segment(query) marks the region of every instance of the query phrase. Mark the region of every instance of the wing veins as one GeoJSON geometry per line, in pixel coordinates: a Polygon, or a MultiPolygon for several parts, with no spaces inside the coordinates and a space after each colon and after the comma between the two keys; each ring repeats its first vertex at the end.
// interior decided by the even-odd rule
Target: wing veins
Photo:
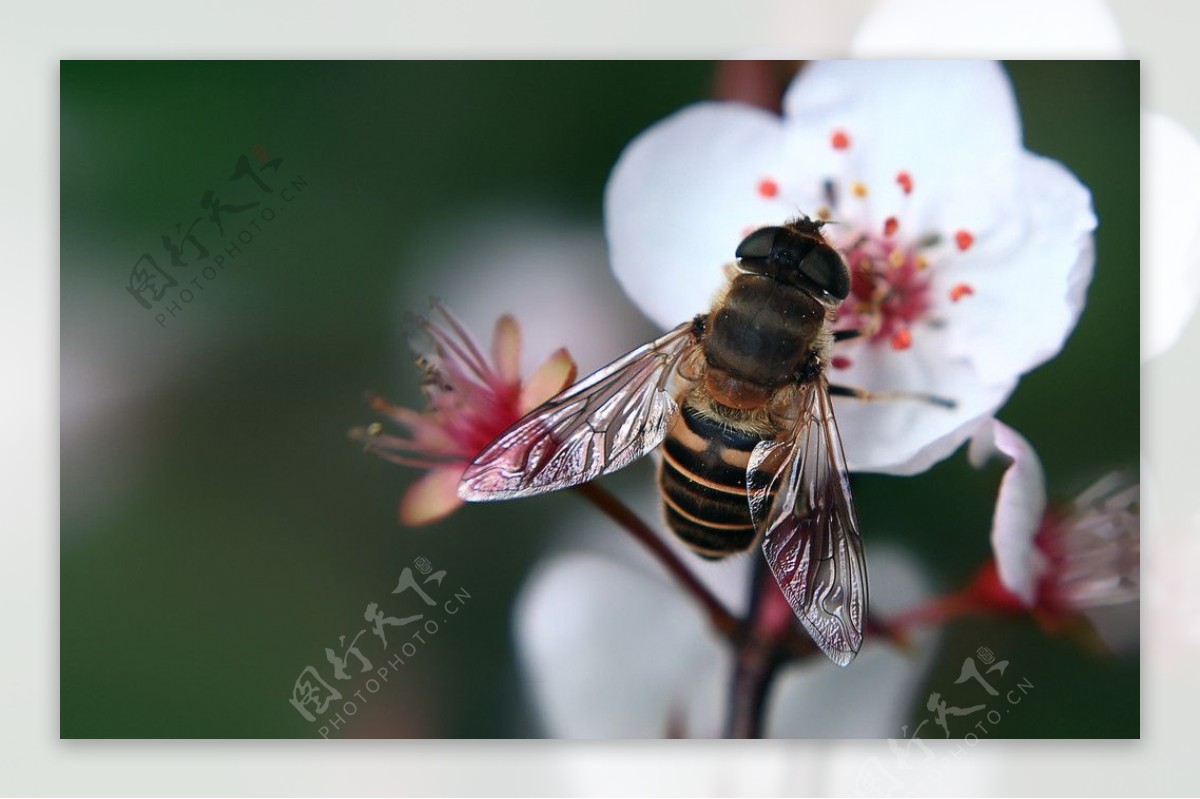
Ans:
{"type": "Polygon", "coordinates": [[[699,342],[689,322],[611,363],[537,407],[482,451],[466,469],[458,490],[461,498],[476,501],[527,496],[576,485],[620,468],[659,445],[679,407],[667,388],[681,356],[699,342]]]}
{"type": "Polygon", "coordinates": [[[753,453],[748,474],[752,515],[762,534],[764,552],[783,593],[807,631],[830,658],[841,665],[849,664],[861,646],[867,599],[866,571],[839,437],[824,377],[798,391],[796,424],[785,438],[760,444],[753,453]],[[776,490],[768,508],[766,503],[771,487],[776,490]],[[769,486],[755,492],[754,485],[769,486]]]}

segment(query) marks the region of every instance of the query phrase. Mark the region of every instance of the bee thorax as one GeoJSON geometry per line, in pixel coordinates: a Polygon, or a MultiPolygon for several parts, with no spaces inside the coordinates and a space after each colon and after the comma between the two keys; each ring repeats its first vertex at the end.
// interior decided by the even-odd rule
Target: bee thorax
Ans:
{"type": "MultiPolygon", "coordinates": [[[[705,354],[708,365],[735,378],[743,384],[752,383],[763,388],[757,401],[760,405],[772,389],[793,380],[826,324],[826,307],[810,294],[767,277],[743,274],[733,281],[728,292],[710,314],[705,339],[705,354]]],[[[710,386],[715,395],[721,393],[722,378],[716,378],[710,386]]],[[[727,394],[741,387],[728,384],[727,394]]],[[[746,405],[725,403],[740,408],[746,405]]]]}
{"type": "Polygon", "coordinates": [[[766,404],[774,392],[771,388],[739,377],[726,370],[711,365],[705,370],[704,381],[705,387],[711,399],[723,406],[737,410],[753,410],[766,404]]]}

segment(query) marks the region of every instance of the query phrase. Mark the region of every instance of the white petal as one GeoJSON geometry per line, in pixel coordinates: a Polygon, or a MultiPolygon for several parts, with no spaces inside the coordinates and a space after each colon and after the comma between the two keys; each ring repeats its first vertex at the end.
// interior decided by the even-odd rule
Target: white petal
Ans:
{"type": "Polygon", "coordinates": [[[680,716],[693,734],[711,734],[721,728],[717,711],[731,661],[723,645],[713,636],[702,613],[682,597],[675,586],[597,554],[577,553],[553,557],[540,565],[523,589],[516,608],[516,631],[529,687],[548,735],[563,738],[663,738],[673,716],[680,716]]]}
{"type": "MultiPolygon", "coordinates": [[[[937,307],[932,314],[945,320],[953,335],[947,338],[949,355],[969,359],[985,383],[1008,379],[1028,371],[1057,354],[1082,313],[1095,262],[1092,234],[1097,224],[1088,190],[1060,163],[1025,153],[1016,167],[1018,189],[1003,223],[989,235],[979,236],[969,250],[939,265],[932,286],[937,307]],[[952,285],[965,282],[975,293],[956,303],[947,299],[952,285]]],[[[1132,308],[1128,322],[1132,326],[1132,308]]]]}
{"type": "Polygon", "coordinates": [[[1194,314],[1200,295],[1200,142],[1174,119],[1143,110],[1142,119],[1143,204],[1141,213],[1143,250],[1146,265],[1142,272],[1142,361],[1159,355],[1175,343],[1194,314]]]}
{"type": "Polygon", "coordinates": [[[1001,457],[1010,464],[1001,480],[992,524],[991,539],[1000,578],[1006,588],[1027,604],[1033,605],[1038,578],[1047,564],[1044,557],[1034,546],[1034,538],[1040,526],[1046,507],[1045,479],[1041,463],[1028,441],[998,420],[992,419],[981,424],[971,443],[969,454],[972,464],[979,467],[993,457],[1001,457]]]}
{"type": "MultiPolygon", "coordinates": [[[[576,552],[548,557],[529,580],[516,605],[516,631],[529,688],[548,735],[567,738],[660,737],[674,714],[681,718],[689,735],[703,737],[718,735],[724,722],[731,662],[727,647],[715,638],[693,603],[668,583],[635,564],[621,563],[627,553],[576,552]]],[[[913,692],[935,651],[932,637],[920,639],[915,654],[901,653],[882,641],[874,643],[861,653],[851,669],[841,670],[820,659],[784,670],[774,691],[766,729],[771,737],[895,736],[913,692]]],[[[928,582],[908,554],[884,546],[870,553],[874,607],[886,616],[916,605],[929,595],[928,582]]]]}
{"type": "MultiPolygon", "coordinates": [[[[725,693],[731,662],[724,644],[711,633],[707,618],[636,542],[594,512],[584,512],[567,520],[571,553],[548,555],[522,587],[514,613],[515,632],[529,694],[547,736],[573,738],[662,738],[674,716],[681,720],[691,737],[719,736],[724,722],[725,693]]],[[[706,586],[734,613],[745,613],[751,557],[736,557],[717,562],[701,561],[671,534],[663,537],[706,586]]],[[[642,519],[661,518],[660,499],[650,480],[642,489],[624,498],[642,519]]]]}
{"type": "MultiPolygon", "coordinates": [[[[793,82],[784,100],[791,160],[815,183],[828,176],[839,158],[844,161],[839,177],[864,182],[870,191],[869,212],[859,220],[873,227],[891,215],[898,215],[905,229],[952,234],[954,229],[968,228],[980,235],[1001,220],[1013,187],[1013,165],[1020,152],[1020,123],[1012,87],[1001,66],[991,61],[833,61],[810,64],[793,82]],[[909,172],[916,188],[906,199],[894,180],[900,170],[909,172]],[[838,129],[850,136],[850,148],[834,154],[829,136],[838,129]],[[936,224],[954,225],[948,231],[936,230],[936,224]]],[[[839,206],[838,213],[857,216],[839,206]]],[[[840,205],[854,205],[849,198],[840,205]]]]}
{"type": "Polygon", "coordinates": [[[981,57],[1004,58],[1046,56],[1084,58],[1122,57],[1124,50],[1118,25],[1110,9],[1102,0],[970,0],[880,0],[851,40],[850,53],[856,57],[981,57]]]}
{"type": "Polygon", "coordinates": [[[606,228],[613,270],[628,294],[648,316],[666,330],[707,309],[724,280],[722,266],[732,261],[746,228],[781,222],[796,211],[781,203],[763,198],[756,189],[764,178],[778,179],[783,155],[782,121],[774,115],[738,104],[705,104],[690,106],[644,131],[622,153],[607,184],[605,199],[606,228]]]}
{"type": "Polygon", "coordinates": [[[904,391],[925,392],[956,401],[954,410],[907,398],[887,399],[867,402],[851,398],[835,398],[835,412],[850,470],[906,475],[921,473],[949,455],[968,439],[980,419],[992,415],[1016,388],[1016,376],[1005,382],[986,384],[967,360],[946,358],[945,331],[922,331],[909,350],[896,352],[885,346],[860,344],[834,350],[851,358],[852,368],[832,371],[831,380],[849,386],[879,391],[904,391]]]}

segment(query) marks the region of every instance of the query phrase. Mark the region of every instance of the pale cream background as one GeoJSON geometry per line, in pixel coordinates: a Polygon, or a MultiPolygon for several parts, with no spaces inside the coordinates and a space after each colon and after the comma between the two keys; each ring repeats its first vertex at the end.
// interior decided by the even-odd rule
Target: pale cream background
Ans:
{"type": "MultiPolygon", "coordinates": [[[[58,737],[58,248],[58,59],[89,57],[456,57],[619,56],[720,57],[755,52],[833,56],[843,53],[869,0],[781,3],[622,0],[584,3],[439,0],[425,3],[211,2],[175,4],[111,2],[6,5],[0,23],[0,151],[5,159],[0,196],[0,225],[5,281],[0,296],[4,382],[0,405],[4,444],[0,544],[0,792],[27,794],[517,795],[620,793],[687,795],[857,793],[864,764],[891,758],[884,743],[670,742],[615,744],[488,742],[59,742],[58,737]]],[[[1191,740],[1200,709],[1193,673],[1197,651],[1197,607],[1167,597],[1143,604],[1178,621],[1148,628],[1142,742],[983,742],[958,757],[934,789],[947,795],[1061,793],[1100,795],[1195,793],[1200,787],[1191,740]]],[[[1149,461],[1148,512],[1158,511],[1159,530],[1148,526],[1145,547],[1149,564],[1174,560],[1181,581],[1196,579],[1195,457],[1198,429],[1193,416],[1200,328],[1193,324],[1175,349],[1145,369],[1149,461]]],[[[1128,52],[1143,59],[1147,104],[1200,131],[1200,107],[1191,88],[1200,65],[1194,40],[1200,5],[1111,0],[1128,52]]],[[[1061,42],[1041,55],[1071,54],[1069,24],[1061,42]]],[[[1148,599],[1154,591],[1152,564],[1145,579],[1148,599]]]]}

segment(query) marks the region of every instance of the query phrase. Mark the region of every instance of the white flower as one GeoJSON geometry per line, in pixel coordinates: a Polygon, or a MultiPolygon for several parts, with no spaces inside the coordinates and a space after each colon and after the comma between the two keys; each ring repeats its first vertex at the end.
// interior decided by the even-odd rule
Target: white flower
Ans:
{"type": "Polygon", "coordinates": [[[738,244],[748,231],[802,214],[831,218],[825,233],[844,251],[852,270],[853,290],[842,309],[839,327],[862,327],[870,336],[835,346],[831,380],[859,388],[929,392],[956,400],[953,411],[913,401],[869,403],[835,401],[851,469],[908,474],[924,470],[963,443],[978,420],[993,413],[1014,390],[1020,375],[1056,355],[1079,316],[1093,267],[1092,232],[1096,224],[1089,193],[1062,165],[1023,150],[1015,98],[1003,69],[988,62],[825,62],[803,69],[785,96],[783,117],[732,103],[702,103],[683,110],[645,131],[621,154],[606,193],[606,223],[613,269],[629,295],[653,321],[666,328],[707,309],[738,244]]]}
{"type": "Polygon", "coordinates": [[[1067,509],[1048,508],[1043,471],[1038,457],[1027,441],[1012,429],[995,419],[984,422],[970,444],[970,459],[977,467],[996,456],[1009,462],[998,493],[991,535],[1000,583],[1028,608],[1052,615],[1066,614],[1135,601],[1139,597],[1140,505],[1139,486],[1114,473],[1106,476],[1082,492],[1067,509]]]}
{"type": "MultiPolygon", "coordinates": [[[[1030,57],[1050,55],[1057,58],[1127,57],[1127,50],[1111,9],[1102,0],[1061,0],[1051,3],[1040,0],[975,0],[969,4],[952,0],[880,0],[859,27],[849,49],[857,57],[1030,57]]],[[[1142,113],[1142,185],[1141,230],[1143,245],[1141,358],[1144,363],[1168,350],[1181,336],[1200,302],[1200,143],[1195,135],[1171,117],[1145,108],[1142,113]]],[[[1163,100],[1160,82],[1154,99],[1163,100]]]]}
{"type": "Polygon", "coordinates": [[[1141,210],[1142,232],[1146,267],[1142,272],[1142,362],[1166,351],[1180,338],[1200,301],[1200,142],[1174,119],[1149,111],[1142,111],[1143,202],[1141,210]]]}
{"type": "MultiPolygon", "coordinates": [[[[728,646],[715,635],[705,614],[627,538],[595,514],[568,525],[574,533],[569,552],[550,553],[531,574],[518,599],[515,616],[516,634],[527,690],[546,736],[560,738],[656,738],[674,734],[705,738],[721,736],[726,719],[732,659],[728,646]]],[[[850,670],[836,669],[817,653],[810,661],[784,666],[768,699],[765,735],[778,738],[897,737],[912,696],[935,648],[923,640],[913,653],[899,651],[886,642],[869,641],[850,670]]],[[[886,614],[917,603],[926,593],[925,582],[907,555],[879,546],[871,553],[873,608],[886,614]]],[[[762,555],[755,550],[745,556],[704,563],[688,560],[699,578],[735,613],[744,614],[752,559],[762,555]]],[[[640,494],[636,509],[653,509],[659,500],[649,488],[640,494]]],[[[684,547],[668,537],[669,544],[683,554],[684,547]]]]}
{"type": "MultiPolygon", "coordinates": [[[[593,220],[581,219],[544,204],[503,198],[465,207],[429,226],[421,237],[402,257],[404,267],[396,286],[395,307],[404,315],[416,310],[413,303],[431,295],[443,301],[470,330],[487,331],[501,312],[519,319],[525,340],[520,367],[527,374],[559,347],[566,347],[579,364],[580,374],[587,374],[657,334],[627,302],[608,268],[603,231],[593,220]]],[[[407,350],[400,359],[407,362],[407,350]]]]}
{"type": "Polygon", "coordinates": [[[1005,57],[1009,58],[1064,57],[1064,49],[1076,58],[1099,58],[1119,56],[1123,47],[1116,18],[1103,0],[1004,0],[1000,2],[977,0],[967,3],[956,0],[879,0],[859,26],[850,45],[851,53],[859,57],[971,57],[1005,57]]]}

